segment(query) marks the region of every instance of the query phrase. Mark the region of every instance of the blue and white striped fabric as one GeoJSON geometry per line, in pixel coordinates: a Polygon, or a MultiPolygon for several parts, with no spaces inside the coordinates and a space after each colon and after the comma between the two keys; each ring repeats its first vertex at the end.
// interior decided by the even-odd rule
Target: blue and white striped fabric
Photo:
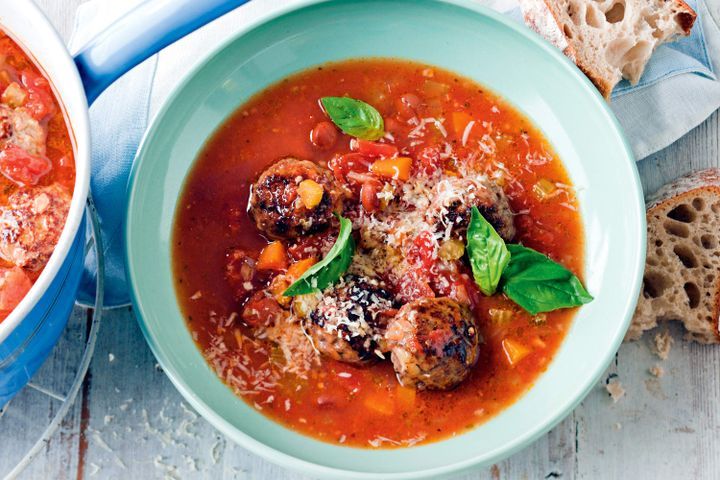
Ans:
{"type": "MultiPolygon", "coordinates": [[[[134,69],[104,93],[90,110],[93,141],[92,192],[100,215],[106,258],[105,304],[109,306],[127,305],[129,301],[123,264],[122,225],[128,175],[137,146],[148,123],[151,109],[169,92],[187,66],[221,41],[228,31],[244,23],[252,22],[267,11],[286,4],[289,0],[255,0],[218,20],[134,69]]],[[[685,0],[698,11],[700,17],[691,36],[657,50],[638,85],[632,86],[625,82],[619,84],[613,95],[612,107],[623,126],[637,158],[642,159],[669,145],[701,123],[720,106],[720,85],[714,73],[720,62],[720,30],[702,0],[685,0]]],[[[95,34],[141,0],[118,2],[111,0],[92,0],[79,7],[71,49],[76,49],[95,34]]],[[[89,304],[93,301],[95,280],[94,257],[86,260],[86,276],[81,287],[80,301],[89,304]]],[[[522,22],[515,0],[484,0],[485,4],[522,22]]]]}

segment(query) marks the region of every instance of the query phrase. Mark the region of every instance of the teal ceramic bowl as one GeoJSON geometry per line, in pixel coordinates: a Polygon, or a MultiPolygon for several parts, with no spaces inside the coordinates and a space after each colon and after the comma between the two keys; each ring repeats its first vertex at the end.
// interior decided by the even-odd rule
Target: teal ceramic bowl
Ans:
{"type": "Polygon", "coordinates": [[[424,477],[437,478],[494,462],[529,445],[567,415],[596,384],[622,340],[638,296],[645,256],[645,217],[642,193],[632,155],[610,110],[585,77],[565,57],[526,28],[469,0],[442,1],[420,0],[353,0],[334,2],[304,2],[237,33],[193,70],[168,100],[154,120],[139,151],[131,179],[126,222],[126,260],[137,316],[149,344],[167,375],[190,404],[225,435],[251,451],[281,465],[317,477],[391,479],[424,477]],[[171,264],[171,233],[178,199],[187,174],[208,137],[241,104],[268,85],[298,71],[324,62],[373,56],[409,59],[443,67],[478,81],[497,92],[535,122],[552,143],[578,189],[585,231],[587,287],[596,300],[579,311],[566,339],[544,376],[516,403],[475,430],[437,443],[396,450],[370,450],[335,446],[298,434],[268,419],[235,396],[209,368],[185,326],[174,292],[171,264]]]}

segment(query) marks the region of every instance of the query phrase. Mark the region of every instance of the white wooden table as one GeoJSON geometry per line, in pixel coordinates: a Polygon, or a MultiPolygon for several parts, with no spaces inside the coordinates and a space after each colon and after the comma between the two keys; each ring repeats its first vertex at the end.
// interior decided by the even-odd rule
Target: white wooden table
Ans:
{"type": "MultiPolygon", "coordinates": [[[[679,329],[672,329],[676,341],[668,360],[661,362],[651,351],[647,340],[622,346],[607,374],[622,383],[628,393],[617,403],[613,403],[602,382],[568,418],[532,446],[502,462],[463,479],[622,478],[655,479],[720,478],[720,348],[683,343],[679,329]],[[650,374],[648,370],[659,362],[667,373],[660,379],[650,374]]],[[[269,464],[228,441],[188,407],[158,367],[141,334],[130,308],[107,313],[101,328],[96,353],[82,391],[59,431],[21,477],[29,479],[61,478],[211,478],[294,479],[302,477],[269,464]]],[[[710,166],[720,166],[720,117],[717,113],[683,139],[638,165],[647,192],[686,172],[710,166]]],[[[77,6],[83,0],[37,0],[67,39],[77,6]]],[[[56,353],[41,370],[37,383],[46,385],[71,374],[67,353],[61,357],[56,353]]],[[[69,348],[81,341],[87,330],[88,312],[76,309],[60,349],[69,348]]],[[[15,432],[2,432],[0,443],[0,466],[12,457],[15,441],[29,434],[20,427],[15,432]]],[[[53,403],[44,400],[32,413],[40,418],[52,415],[53,403]]],[[[717,0],[711,7],[720,10],[717,0]]]]}

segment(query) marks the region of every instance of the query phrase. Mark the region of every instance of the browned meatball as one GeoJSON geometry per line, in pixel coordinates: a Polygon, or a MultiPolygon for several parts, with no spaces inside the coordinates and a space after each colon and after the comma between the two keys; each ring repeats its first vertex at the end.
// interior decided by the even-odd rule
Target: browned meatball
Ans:
{"type": "Polygon", "coordinates": [[[46,154],[46,131],[24,108],[12,109],[0,104],[0,145],[11,144],[16,145],[31,155],[42,156],[46,154]]]}
{"type": "Polygon", "coordinates": [[[56,185],[45,187],[22,188],[11,195],[8,199],[7,205],[0,207],[0,258],[19,266],[32,270],[38,270],[44,267],[52,253],[61,234],[69,209],[71,198],[65,189],[56,185]]]}
{"type": "Polygon", "coordinates": [[[479,354],[479,337],[472,314],[469,308],[447,297],[440,298],[426,298],[404,305],[397,314],[389,323],[385,337],[391,350],[391,359],[399,381],[405,387],[414,387],[420,390],[427,389],[446,390],[454,388],[466,378],[477,361],[479,354]]]}
{"type": "Polygon", "coordinates": [[[329,170],[309,161],[292,158],[285,158],[267,168],[252,187],[249,205],[249,211],[259,229],[271,238],[286,239],[312,234],[325,230],[332,222],[333,212],[342,210],[342,194],[329,170]],[[320,202],[309,209],[298,194],[299,185],[306,180],[311,180],[322,186],[323,191],[320,202]]]}
{"type": "Polygon", "coordinates": [[[429,211],[430,220],[436,224],[437,230],[441,232],[449,230],[454,234],[463,235],[470,221],[471,207],[476,206],[481,214],[496,230],[504,240],[511,241],[516,234],[513,221],[514,216],[509,204],[507,197],[501,188],[482,175],[476,178],[462,177],[449,177],[442,180],[435,187],[436,197],[429,211]]]}
{"type": "Polygon", "coordinates": [[[325,292],[319,303],[310,314],[305,328],[319,352],[331,358],[353,364],[366,364],[383,357],[383,334],[388,312],[394,312],[393,294],[386,290],[383,283],[378,280],[353,276],[348,276],[342,283],[325,292]]]}

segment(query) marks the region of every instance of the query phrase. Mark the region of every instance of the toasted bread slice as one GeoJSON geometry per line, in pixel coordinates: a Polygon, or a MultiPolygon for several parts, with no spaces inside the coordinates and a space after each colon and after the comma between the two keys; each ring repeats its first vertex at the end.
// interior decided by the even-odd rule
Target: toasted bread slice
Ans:
{"type": "Polygon", "coordinates": [[[642,291],[634,319],[625,339],[638,339],[644,331],[654,328],[660,322],[668,320],[680,320],[684,325],[689,339],[702,343],[720,343],[720,169],[708,169],[686,176],[662,188],[648,200],[647,220],[648,224],[648,253],[642,291]]]}
{"type": "Polygon", "coordinates": [[[526,24],[564,52],[590,79],[597,87],[605,98],[609,99],[615,85],[624,77],[634,84],[638,82],[652,53],[659,45],[689,34],[696,18],[694,10],[681,0],[519,0],[526,24]]]}

